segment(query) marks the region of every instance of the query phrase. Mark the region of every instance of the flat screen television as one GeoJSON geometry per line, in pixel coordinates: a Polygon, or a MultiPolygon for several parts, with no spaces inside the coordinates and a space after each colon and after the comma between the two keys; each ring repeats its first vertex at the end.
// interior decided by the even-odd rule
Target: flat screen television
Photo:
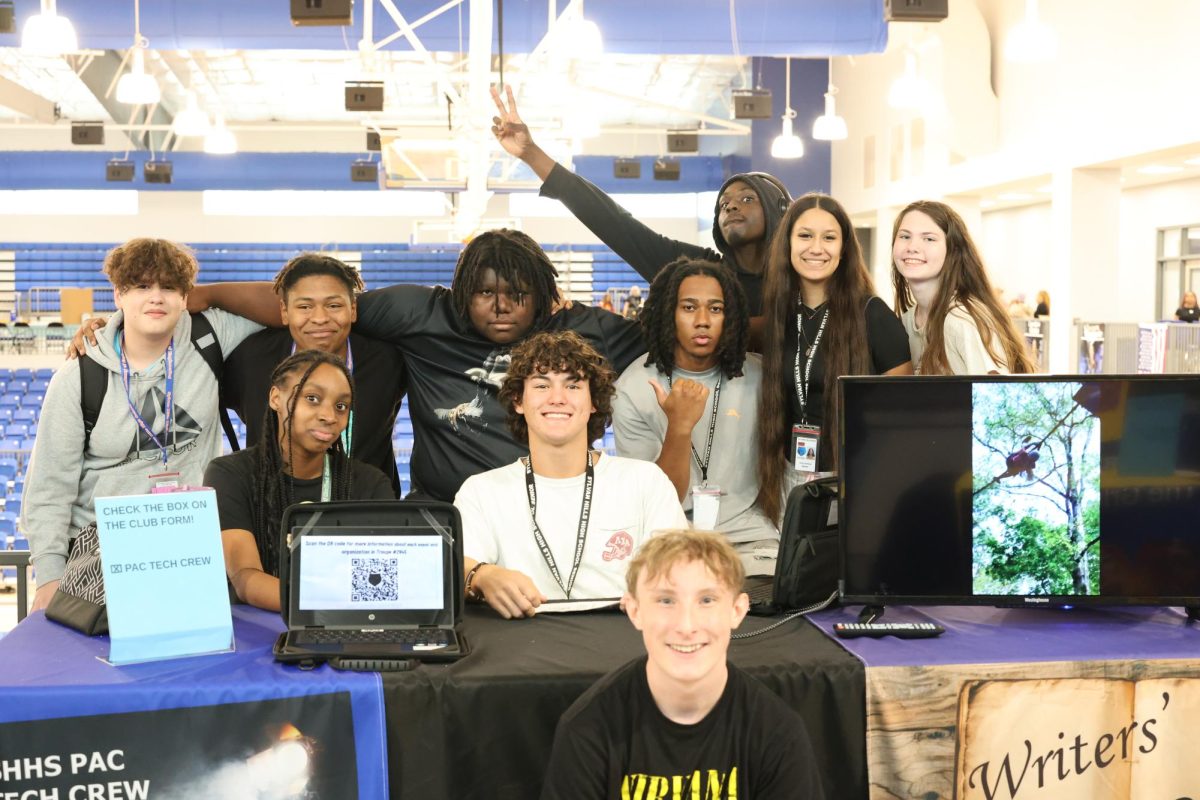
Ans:
{"type": "Polygon", "coordinates": [[[1085,376],[850,377],[841,379],[840,466],[841,590],[844,602],[880,606],[890,604],[982,604],[1003,606],[1144,605],[1200,607],[1200,376],[1085,376]]]}

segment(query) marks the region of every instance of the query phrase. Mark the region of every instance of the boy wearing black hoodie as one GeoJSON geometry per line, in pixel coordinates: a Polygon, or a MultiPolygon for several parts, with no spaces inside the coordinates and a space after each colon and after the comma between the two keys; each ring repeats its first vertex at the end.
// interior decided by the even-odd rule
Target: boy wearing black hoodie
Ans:
{"type": "Polygon", "coordinates": [[[785,186],[776,177],[760,172],[737,174],[726,180],[719,190],[712,233],[718,251],[661,236],[640,222],[593,184],[560,166],[533,141],[532,135],[519,116],[511,87],[506,87],[507,105],[494,86],[491,91],[500,116],[494,117],[492,131],[505,151],[529,165],[543,182],[540,195],[560,200],[580,222],[649,282],[662,267],[680,257],[722,262],[733,271],[746,294],[749,314],[753,317],[761,316],[762,284],[770,241],[792,198],[785,186]]]}

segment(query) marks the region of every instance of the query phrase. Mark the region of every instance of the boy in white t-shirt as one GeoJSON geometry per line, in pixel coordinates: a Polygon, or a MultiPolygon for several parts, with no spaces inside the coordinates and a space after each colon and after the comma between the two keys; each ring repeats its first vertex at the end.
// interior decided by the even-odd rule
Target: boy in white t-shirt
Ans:
{"type": "Polygon", "coordinates": [[[652,463],[604,455],[590,447],[601,436],[610,418],[615,375],[602,356],[576,333],[539,333],[515,348],[499,397],[515,439],[529,445],[530,455],[513,463],[469,478],[454,498],[463,522],[467,598],[486,602],[505,618],[529,617],[546,601],[619,599],[623,591],[625,569],[637,547],[657,529],[687,527],[675,488],[660,469],[652,463]]]}

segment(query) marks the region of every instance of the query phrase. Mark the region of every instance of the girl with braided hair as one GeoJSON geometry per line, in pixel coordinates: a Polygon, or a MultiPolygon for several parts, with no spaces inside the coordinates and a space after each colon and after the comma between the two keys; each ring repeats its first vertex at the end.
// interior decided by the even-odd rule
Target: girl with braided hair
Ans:
{"type": "Polygon", "coordinates": [[[296,502],[365,499],[396,499],[388,478],[375,467],[347,458],[344,442],[354,403],[354,382],[344,362],[336,356],[319,350],[303,350],[279,363],[271,376],[269,398],[260,441],[250,448],[212,460],[205,474],[205,483],[216,490],[227,573],[239,600],[271,611],[281,608],[278,569],[282,511],[296,502]]]}

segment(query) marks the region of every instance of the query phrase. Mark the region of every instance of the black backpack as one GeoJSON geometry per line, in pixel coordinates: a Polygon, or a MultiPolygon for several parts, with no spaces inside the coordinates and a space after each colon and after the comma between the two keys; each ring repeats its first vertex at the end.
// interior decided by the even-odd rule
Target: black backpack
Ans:
{"type": "Polygon", "coordinates": [[[838,478],[835,474],[807,482],[793,488],[788,497],[783,521],[773,593],[773,604],[783,609],[798,609],[824,601],[837,592],[839,575],[839,536],[837,520],[838,478]]]}
{"type": "MultiPolygon", "coordinates": [[[[80,360],[80,400],[84,426],[84,450],[88,446],[90,435],[98,419],[109,382],[107,369],[86,355],[81,355],[80,360]]],[[[191,341],[211,370],[219,384],[222,376],[224,361],[219,342],[209,320],[201,313],[191,313],[191,341]]],[[[240,450],[237,436],[227,411],[223,406],[219,406],[219,415],[222,427],[233,451],[240,450]]]]}

